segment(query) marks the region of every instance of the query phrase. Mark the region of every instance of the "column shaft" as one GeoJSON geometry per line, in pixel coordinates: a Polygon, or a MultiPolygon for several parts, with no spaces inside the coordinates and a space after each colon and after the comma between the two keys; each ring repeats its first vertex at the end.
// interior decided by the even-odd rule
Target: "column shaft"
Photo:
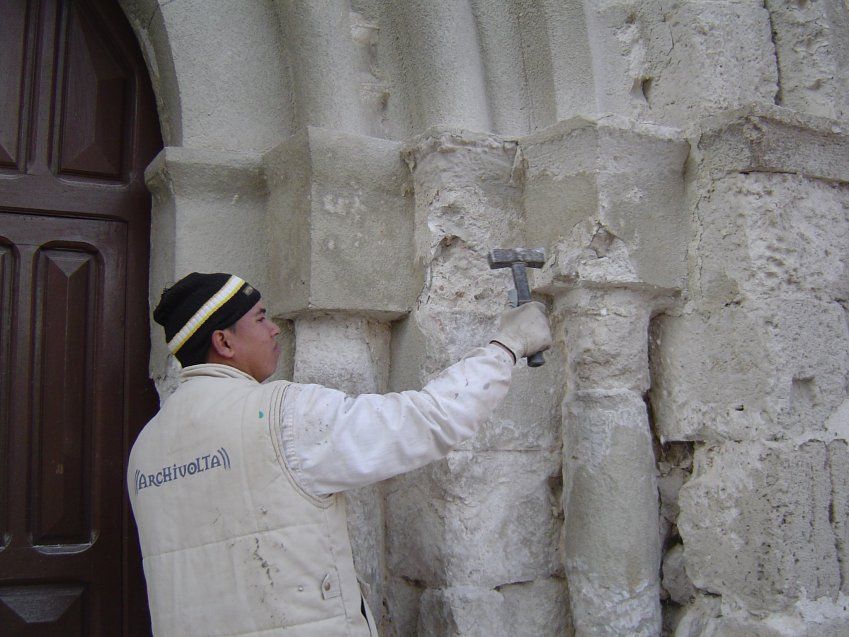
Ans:
{"type": "Polygon", "coordinates": [[[568,390],[563,403],[563,491],[565,552],[564,561],[577,637],[652,636],[660,635],[659,573],[660,559],[658,501],[651,433],[643,394],[648,385],[647,330],[652,301],[641,292],[612,288],[591,290],[576,289],[559,298],[556,305],[565,325],[565,347],[569,357],[568,390]]]}

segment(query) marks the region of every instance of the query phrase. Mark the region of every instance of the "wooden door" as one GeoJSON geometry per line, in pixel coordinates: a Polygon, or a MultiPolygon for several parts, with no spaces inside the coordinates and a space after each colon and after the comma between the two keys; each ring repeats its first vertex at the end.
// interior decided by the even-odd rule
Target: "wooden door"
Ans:
{"type": "Polygon", "coordinates": [[[149,81],[131,29],[114,0],[3,0],[0,21],[0,635],[137,635],[150,634],[135,531],[125,494],[124,479],[129,446],[155,406],[154,392],[147,377],[148,341],[147,287],[150,199],[143,183],[143,170],[162,146],[149,81]]]}

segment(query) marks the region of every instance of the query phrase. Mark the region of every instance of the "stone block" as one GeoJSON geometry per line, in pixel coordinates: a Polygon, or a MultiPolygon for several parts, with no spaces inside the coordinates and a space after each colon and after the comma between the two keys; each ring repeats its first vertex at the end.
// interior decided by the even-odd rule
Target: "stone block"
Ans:
{"type": "MultiPolygon", "coordinates": [[[[146,182],[153,195],[153,240],[165,245],[174,245],[174,260],[166,265],[174,270],[165,274],[164,280],[169,283],[193,270],[236,272],[267,294],[266,260],[268,252],[267,227],[264,205],[267,192],[261,161],[254,155],[215,152],[168,146],[157,156],[144,173],[146,182]],[[164,215],[157,215],[156,210],[164,210],[164,215]]],[[[153,262],[152,271],[156,274],[163,263],[153,262]]]]}
{"type": "MultiPolygon", "coordinates": [[[[656,39],[669,40],[668,29],[653,28],[658,19],[661,4],[656,1],[613,0],[580,5],[581,15],[570,16],[572,22],[585,26],[586,33],[575,33],[587,39],[586,47],[591,53],[589,76],[593,86],[583,89],[590,94],[585,98],[591,103],[570,113],[612,113],[632,117],[643,117],[648,108],[643,90],[643,80],[648,77],[649,54],[652,49],[666,50],[670,47],[654,43],[656,39]]],[[[551,47],[554,52],[561,49],[560,45],[551,47]]]]}
{"type": "Polygon", "coordinates": [[[312,127],[301,131],[265,155],[269,191],[270,259],[274,293],[273,312],[291,318],[306,312],[347,310],[385,318],[394,318],[408,311],[421,284],[413,270],[413,213],[407,171],[399,156],[400,146],[394,142],[312,127]]]}
{"type": "Polygon", "coordinates": [[[832,118],[845,119],[849,112],[849,23],[845,3],[835,0],[827,0],[816,2],[796,2],[785,0],[766,0],[765,5],[770,14],[780,80],[778,103],[784,107],[832,118]]]}
{"type": "Polygon", "coordinates": [[[732,109],[751,102],[773,102],[778,86],[778,80],[769,15],[760,0],[720,1],[682,0],[664,5],[663,11],[645,16],[649,23],[636,22],[644,33],[640,40],[645,48],[644,75],[640,89],[650,109],[646,116],[653,120],[684,127],[702,114],[732,109]]]}
{"type": "Polygon", "coordinates": [[[686,276],[686,248],[690,234],[690,220],[684,212],[682,171],[690,147],[674,129],[633,123],[619,118],[608,117],[595,121],[576,117],[521,140],[524,191],[525,233],[529,244],[546,246],[553,255],[557,245],[565,241],[580,223],[592,226],[581,245],[567,244],[571,253],[587,252],[587,257],[600,259],[617,250],[626,254],[635,281],[664,288],[680,289],[686,276]]]}
{"type": "Polygon", "coordinates": [[[417,634],[423,637],[440,637],[444,636],[465,637],[509,637],[504,621],[504,611],[501,607],[502,599],[498,591],[468,586],[429,590],[422,595],[417,634]]]}
{"type": "Polygon", "coordinates": [[[730,443],[697,450],[694,476],[680,491],[678,528],[683,541],[687,574],[697,588],[722,597],[724,606],[754,613],[787,612],[800,600],[835,599],[841,591],[841,563],[846,560],[846,546],[838,537],[846,525],[846,479],[832,480],[832,469],[846,466],[846,446],[831,448],[822,441],[812,440],[797,446],[792,443],[730,443]]]}
{"type": "Polygon", "coordinates": [[[484,135],[468,131],[435,129],[408,141],[403,154],[412,174],[415,191],[415,256],[417,267],[426,273],[411,317],[397,326],[393,335],[393,389],[418,388],[431,375],[454,362],[471,348],[487,343],[496,329],[498,316],[506,307],[511,274],[506,270],[490,270],[486,254],[494,247],[524,245],[521,231],[520,190],[511,178],[517,144],[492,135],[484,135]]]}
{"type": "Polygon", "coordinates": [[[769,299],[778,296],[804,295],[824,300],[849,299],[849,186],[791,174],[754,173],[733,175],[712,181],[710,192],[699,201],[696,212],[699,229],[697,252],[698,269],[693,280],[694,296],[700,307],[713,309],[754,299],[769,299]]]}
{"type": "Polygon", "coordinates": [[[383,621],[379,627],[379,635],[386,637],[404,637],[417,634],[418,615],[422,596],[426,589],[422,583],[390,575],[386,576],[386,598],[385,603],[387,612],[383,616],[383,621]]]}
{"type": "Polygon", "coordinates": [[[559,471],[558,455],[551,452],[489,452],[476,454],[460,451],[451,453],[446,459],[389,481],[385,489],[387,525],[387,565],[392,575],[422,582],[429,587],[470,586],[490,589],[510,582],[535,580],[561,571],[558,551],[559,525],[559,505],[552,493],[552,479],[559,471]]]}
{"type": "Polygon", "coordinates": [[[565,583],[555,578],[507,585],[493,590],[467,586],[428,590],[422,595],[417,634],[424,636],[443,637],[448,635],[460,637],[511,637],[515,636],[554,637],[571,634],[567,613],[568,606],[565,596],[565,583]]]}
{"type": "Polygon", "coordinates": [[[701,637],[705,632],[706,627],[712,619],[721,615],[721,598],[697,592],[695,601],[677,612],[675,617],[671,618],[674,629],[674,637],[701,637]]]}
{"type": "Polygon", "coordinates": [[[783,613],[770,613],[765,616],[727,609],[719,610],[720,602],[719,598],[713,598],[714,606],[691,606],[685,612],[674,633],[675,637],[843,637],[849,633],[849,616],[846,611],[849,606],[849,598],[840,595],[837,599],[824,598],[811,602],[799,602],[790,611],[783,613]]]}
{"type": "MultiPolygon", "coordinates": [[[[444,249],[460,242],[485,260],[487,252],[494,247],[493,242],[503,242],[509,246],[522,244],[520,190],[514,174],[518,143],[497,136],[456,129],[432,129],[406,143],[402,154],[413,176],[416,212],[416,256],[423,267],[429,267],[444,249]]],[[[455,278],[453,286],[460,285],[455,278]]],[[[476,295],[479,288],[472,287],[476,295]]],[[[452,272],[452,279],[459,273],[452,272]]]]}
{"type": "Polygon", "coordinates": [[[682,545],[677,544],[664,554],[662,569],[662,585],[663,589],[672,601],[683,606],[695,599],[696,590],[686,573],[684,550],[682,545]]]}
{"type": "Polygon", "coordinates": [[[464,443],[460,448],[476,451],[512,450],[516,451],[543,450],[558,451],[561,446],[560,426],[561,418],[562,385],[564,377],[564,361],[560,351],[549,350],[545,354],[545,366],[530,369],[523,360],[513,369],[510,391],[490,420],[481,427],[475,437],[464,443]]]}
{"type": "Polygon", "coordinates": [[[699,171],[715,178],[731,173],[769,172],[795,174],[842,183],[849,181],[849,163],[845,160],[849,154],[849,131],[845,122],[809,115],[773,105],[769,103],[756,103],[708,117],[698,123],[701,131],[695,144],[693,156],[699,163],[699,171]]]}
{"type": "Polygon", "coordinates": [[[843,308],[835,302],[775,298],[752,306],[732,304],[707,314],[689,314],[658,319],[652,329],[650,357],[653,383],[651,398],[656,427],[662,440],[748,440],[764,438],[781,439],[793,438],[809,432],[824,432],[829,417],[843,402],[849,377],[849,336],[843,308]]]}
{"type": "Polygon", "coordinates": [[[497,589],[502,596],[505,611],[504,620],[508,635],[515,636],[524,635],[542,637],[571,637],[574,633],[571,621],[566,582],[558,577],[505,585],[497,589]]]}

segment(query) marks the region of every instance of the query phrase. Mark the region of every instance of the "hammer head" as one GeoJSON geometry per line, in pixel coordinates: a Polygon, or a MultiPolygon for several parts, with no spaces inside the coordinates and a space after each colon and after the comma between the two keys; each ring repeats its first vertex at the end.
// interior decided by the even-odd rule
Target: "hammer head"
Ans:
{"type": "Polygon", "coordinates": [[[533,268],[542,268],[545,261],[545,253],[544,248],[515,248],[511,249],[494,249],[489,253],[488,258],[489,265],[491,269],[504,268],[510,267],[516,263],[524,263],[526,267],[533,268]]]}

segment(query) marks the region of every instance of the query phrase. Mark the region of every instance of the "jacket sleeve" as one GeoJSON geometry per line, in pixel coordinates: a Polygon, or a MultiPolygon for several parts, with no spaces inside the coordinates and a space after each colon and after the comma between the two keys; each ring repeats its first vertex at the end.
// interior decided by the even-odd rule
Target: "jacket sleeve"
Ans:
{"type": "Polygon", "coordinates": [[[480,425],[487,420],[508,391],[513,365],[512,356],[496,344],[474,350],[428,382],[422,390],[379,395],[366,393],[352,398],[339,391],[313,384],[293,384],[288,387],[279,415],[278,434],[289,470],[305,491],[315,495],[324,495],[366,485],[415,469],[444,456],[455,446],[474,435],[480,425]]]}

